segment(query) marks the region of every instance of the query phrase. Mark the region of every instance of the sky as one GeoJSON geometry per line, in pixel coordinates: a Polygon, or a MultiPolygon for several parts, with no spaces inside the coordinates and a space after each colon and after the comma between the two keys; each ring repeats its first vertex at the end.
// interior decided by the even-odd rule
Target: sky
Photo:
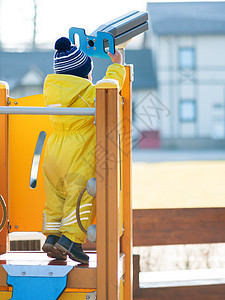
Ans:
{"type": "MultiPolygon", "coordinates": [[[[38,6],[37,11],[37,35],[36,42],[43,47],[52,48],[56,39],[62,36],[68,37],[68,32],[70,27],[78,27],[86,29],[86,34],[89,34],[99,26],[132,10],[146,11],[146,0],[116,0],[112,1],[102,0],[36,0],[38,6]]],[[[22,48],[31,44],[33,32],[33,15],[34,13],[33,0],[0,0],[0,37],[3,47],[8,48],[22,48]]],[[[149,2],[170,2],[166,0],[148,1],[149,2]]],[[[185,2],[181,0],[172,2],[185,2]]]]}

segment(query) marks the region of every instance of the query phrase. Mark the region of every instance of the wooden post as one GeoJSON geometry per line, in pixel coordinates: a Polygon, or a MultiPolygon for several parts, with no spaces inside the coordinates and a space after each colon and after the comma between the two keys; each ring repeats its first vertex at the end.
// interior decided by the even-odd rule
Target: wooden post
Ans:
{"type": "MultiPolygon", "coordinates": [[[[3,197],[6,203],[6,204],[8,208],[8,116],[6,115],[1,115],[0,118],[0,173],[0,193],[3,197]]],[[[0,254],[2,254],[6,252],[7,248],[7,235],[8,237],[7,223],[0,233],[0,254]]],[[[7,104],[8,90],[8,84],[0,81],[0,106],[6,106],[7,104]]],[[[0,213],[0,219],[2,216],[0,211],[0,213]]]]}
{"type": "Polygon", "coordinates": [[[102,81],[96,87],[96,171],[97,193],[96,197],[97,201],[96,213],[97,215],[97,291],[98,299],[114,300],[119,299],[119,281],[120,281],[118,269],[119,269],[120,250],[119,233],[119,214],[118,203],[119,199],[118,194],[118,174],[119,170],[118,163],[118,118],[118,108],[119,98],[117,84],[102,81]]]}
{"type": "Polygon", "coordinates": [[[132,212],[131,185],[132,151],[132,80],[131,76],[132,66],[126,65],[126,76],[123,88],[121,92],[124,101],[123,122],[123,153],[122,151],[123,158],[123,200],[124,202],[123,206],[124,234],[122,237],[121,249],[124,254],[125,252],[125,260],[126,270],[124,276],[124,299],[129,300],[133,299],[133,271],[132,248],[132,242],[133,238],[132,233],[132,212]]]}

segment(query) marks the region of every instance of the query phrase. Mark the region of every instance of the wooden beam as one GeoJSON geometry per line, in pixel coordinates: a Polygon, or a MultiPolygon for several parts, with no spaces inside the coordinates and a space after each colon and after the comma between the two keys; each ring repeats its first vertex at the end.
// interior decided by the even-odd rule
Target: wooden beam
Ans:
{"type": "Polygon", "coordinates": [[[173,287],[157,288],[143,288],[139,289],[138,296],[134,295],[134,300],[191,300],[189,299],[197,300],[219,300],[224,299],[225,291],[225,284],[219,285],[212,285],[190,286],[173,287]]]}
{"type": "Polygon", "coordinates": [[[107,114],[108,118],[107,127],[107,137],[106,135],[107,143],[107,245],[108,249],[107,250],[108,255],[107,259],[108,271],[107,277],[108,279],[108,295],[107,299],[112,300],[119,299],[119,282],[120,278],[118,278],[119,256],[120,252],[119,233],[119,201],[118,178],[119,170],[118,163],[119,165],[118,153],[119,149],[118,136],[118,108],[119,110],[118,103],[118,92],[117,87],[113,89],[108,89],[107,104],[107,114]]]}
{"type": "Polygon", "coordinates": [[[96,195],[96,199],[97,233],[97,241],[96,245],[97,251],[97,290],[99,299],[107,299],[107,281],[106,283],[107,275],[107,263],[106,265],[107,257],[107,246],[106,241],[107,237],[106,220],[107,222],[106,205],[106,151],[105,153],[106,145],[106,141],[105,139],[107,127],[106,126],[106,104],[105,89],[96,89],[96,195]]]}
{"type": "Polygon", "coordinates": [[[137,296],[138,294],[139,296],[139,289],[140,291],[139,284],[139,280],[140,264],[140,255],[133,255],[133,295],[137,296]]]}
{"type": "Polygon", "coordinates": [[[123,88],[121,92],[123,99],[124,103],[123,120],[123,147],[122,152],[123,160],[123,211],[124,233],[121,240],[121,251],[126,254],[125,259],[126,271],[124,275],[124,299],[129,300],[133,299],[133,276],[132,245],[133,241],[132,228],[132,201],[131,197],[132,163],[132,83],[131,74],[132,66],[126,65],[126,76],[123,88]]]}
{"type": "Polygon", "coordinates": [[[213,243],[220,243],[225,241],[225,208],[186,208],[182,209],[137,209],[133,210],[133,227],[134,241],[133,239],[134,246],[146,246],[161,245],[190,244],[213,243]]]}
{"type": "Polygon", "coordinates": [[[7,284],[7,273],[3,267],[3,264],[6,264],[6,261],[0,261],[0,287],[5,287],[9,286],[7,284]]]}
{"type": "Polygon", "coordinates": [[[225,284],[205,285],[191,286],[189,285],[176,287],[144,288],[139,288],[139,281],[140,259],[140,255],[134,255],[134,300],[178,300],[182,299],[183,300],[188,300],[192,299],[197,300],[219,300],[224,299],[225,289],[225,284]]]}
{"type": "Polygon", "coordinates": [[[67,288],[92,289],[96,289],[97,287],[97,273],[96,275],[97,271],[96,268],[94,268],[88,267],[90,268],[75,267],[68,273],[67,286],[67,288]]]}
{"type": "MultiPolygon", "coordinates": [[[[8,116],[6,115],[1,115],[0,118],[0,173],[0,193],[3,197],[6,203],[6,204],[8,208],[8,116]]],[[[7,223],[0,233],[0,254],[2,254],[6,252],[7,248],[7,235],[8,237],[7,223]]],[[[0,106],[7,106],[8,87],[7,83],[1,82],[0,83],[0,106]]],[[[2,218],[2,211],[0,208],[0,218],[2,218]]]]}
{"type": "Polygon", "coordinates": [[[120,255],[118,204],[119,206],[118,197],[118,149],[118,90],[116,84],[107,82],[100,82],[96,87],[96,174],[97,192],[96,196],[97,202],[96,208],[97,224],[97,293],[99,299],[106,299],[110,300],[119,299],[119,287],[120,279],[118,274],[120,255]]]}

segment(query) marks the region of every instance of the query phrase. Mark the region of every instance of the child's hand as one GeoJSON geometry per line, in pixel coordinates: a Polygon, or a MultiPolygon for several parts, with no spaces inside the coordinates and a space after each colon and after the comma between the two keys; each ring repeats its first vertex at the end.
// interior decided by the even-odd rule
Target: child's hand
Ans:
{"type": "Polygon", "coordinates": [[[122,55],[117,51],[116,50],[114,56],[112,53],[108,52],[108,54],[110,57],[113,63],[123,64],[122,63],[122,55]]]}

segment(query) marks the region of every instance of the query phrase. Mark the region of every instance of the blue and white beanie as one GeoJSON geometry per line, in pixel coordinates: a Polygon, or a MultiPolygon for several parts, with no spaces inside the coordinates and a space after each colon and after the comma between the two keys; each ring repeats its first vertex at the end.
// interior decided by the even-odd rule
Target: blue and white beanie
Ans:
{"type": "Polygon", "coordinates": [[[93,67],[93,63],[91,58],[85,54],[82,50],[78,49],[76,46],[72,46],[70,41],[67,37],[62,37],[56,41],[55,46],[55,50],[57,50],[54,55],[53,68],[55,73],[58,74],[64,74],[73,75],[85,78],[88,78],[88,75],[90,71],[91,71],[93,67]]]}

